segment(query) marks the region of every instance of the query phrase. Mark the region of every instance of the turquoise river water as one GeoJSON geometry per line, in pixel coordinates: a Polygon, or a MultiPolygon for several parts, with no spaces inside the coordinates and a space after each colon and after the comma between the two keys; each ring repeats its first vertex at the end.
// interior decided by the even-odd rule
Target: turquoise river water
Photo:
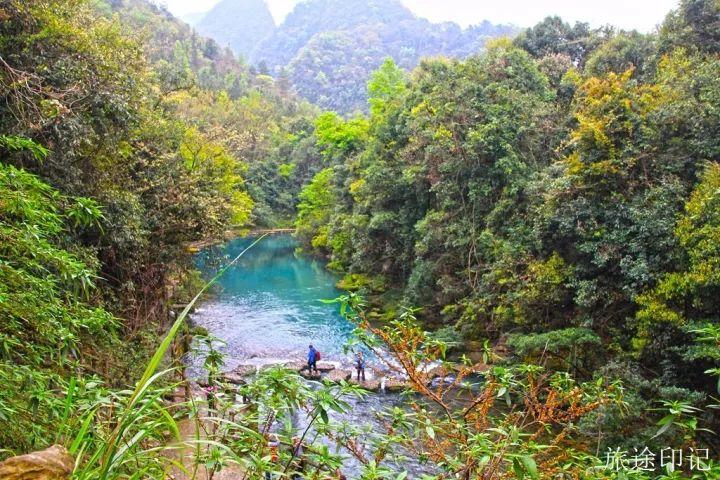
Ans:
{"type": "MultiPolygon", "coordinates": [[[[232,368],[240,363],[262,364],[282,360],[303,360],[310,343],[321,351],[324,360],[344,362],[349,361],[342,348],[353,330],[353,326],[339,314],[339,305],[323,303],[322,299],[335,299],[342,293],[334,287],[339,278],[327,270],[321,262],[294,253],[298,243],[289,235],[267,236],[245,254],[219,281],[213,295],[192,316],[194,322],[207,328],[212,334],[227,343],[221,349],[226,355],[227,367],[232,368]]],[[[250,245],[255,238],[239,238],[224,245],[207,250],[198,255],[197,264],[205,277],[210,278],[220,268],[250,245]]]]}

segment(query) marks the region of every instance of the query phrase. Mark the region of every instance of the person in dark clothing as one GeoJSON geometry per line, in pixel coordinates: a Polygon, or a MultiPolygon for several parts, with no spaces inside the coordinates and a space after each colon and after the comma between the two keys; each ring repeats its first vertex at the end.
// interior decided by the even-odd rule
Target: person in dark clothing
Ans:
{"type": "Polygon", "coordinates": [[[357,372],[357,380],[360,381],[361,377],[363,382],[366,380],[365,375],[365,360],[362,352],[358,352],[355,356],[355,365],[357,372]]]}
{"type": "Polygon", "coordinates": [[[307,359],[308,374],[312,374],[314,369],[316,375],[318,374],[317,363],[317,351],[313,345],[309,345],[309,349],[307,359]]]}

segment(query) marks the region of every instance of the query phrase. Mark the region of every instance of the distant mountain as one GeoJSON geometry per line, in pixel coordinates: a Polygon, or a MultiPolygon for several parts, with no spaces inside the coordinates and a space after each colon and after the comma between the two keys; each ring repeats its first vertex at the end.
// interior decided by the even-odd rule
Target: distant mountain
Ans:
{"type": "Polygon", "coordinates": [[[317,105],[344,113],[367,109],[366,83],[372,71],[376,70],[387,57],[391,57],[402,67],[408,70],[413,69],[423,57],[442,55],[453,57],[463,57],[481,51],[487,39],[512,33],[511,29],[490,26],[485,29],[480,27],[470,30],[463,30],[455,24],[433,24],[423,19],[412,19],[389,24],[384,23],[360,25],[353,29],[318,33],[296,54],[287,67],[290,80],[300,94],[317,105]]]}
{"type": "Polygon", "coordinates": [[[329,32],[346,31],[351,30],[361,25],[392,25],[415,18],[412,12],[396,0],[306,0],[297,5],[274,34],[261,42],[251,59],[255,64],[264,61],[271,67],[284,66],[290,63],[297,53],[317,35],[329,32]]]}
{"type": "Polygon", "coordinates": [[[184,21],[189,25],[194,27],[204,18],[207,12],[195,12],[191,13],[188,13],[184,15],[180,16],[180,20],[184,21]]]}
{"type": "Polygon", "coordinates": [[[249,59],[258,43],[277,29],[270,10],[264,0],[222,0],[198,20],[194,27],[200,34],[209,36],[217,41],[221,45],[230,47],[235,53],[249,59]]]}
{"type": "MultiPolygon", "coordinates": [[[[386,57],[392,57],[401,67],[413,69],[423,57],[440,55],[464,57],[481,50],[488,38],[516,34],[515,27],[485,23],[464,30],[455,23],[435,23],[419,18],[397,0],[306,0],[297,5],[281,25],[264,36],[268,23],[260,17],[251,21],[264,25],[254,37],[256,43],[249,57],[251,64],[267,66],[272,74],[286,76],[301,95],[324,108],[331,109],[344,113],[367,109],[366,94],[366,83],[372,71],[379,67],[386,57]]],[[[223,43],[230,33],[244,32],[248,36],[250,18],[230,22],[227,10],[216,8],[205,16],[198,27],[199,31],[223,43]]],[[[261,3],[261,0],[252,1],[226,0],[218,4],[261,3]]],[[[238,53],[246,53],[248,49],[241,50],[230,45],[238,53]]]]}

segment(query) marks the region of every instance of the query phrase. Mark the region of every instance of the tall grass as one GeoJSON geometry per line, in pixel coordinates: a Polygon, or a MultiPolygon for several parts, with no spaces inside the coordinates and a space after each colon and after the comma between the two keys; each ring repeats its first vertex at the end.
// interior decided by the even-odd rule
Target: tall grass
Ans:
{"type": "MultiPolygon", "coordinates": [[[[211,280],[207,282],[181,312],[152,356],[134,390],[127,392],[120,392],[117,405],[122,405],[122,409],[117,411],[115,418],[110,418],[109,424],[114,425],[107,439],[98,444],[92,453],[86,453],[85,449],[91,445],[87,435],[98,410],[93,410],[86,418],[70,446],[70,451],[78,457],[75,478],[90,478],[104,480],[111,478],[117,467],[131,461],[136,447],[144,440],[151,438],[162,441],[154,437],[158,431],[168,430],[180,441],[180,433],[176,421],[161,400],[164,394],[168,393],[168,389],[151,389],[152,385],[170,370],[158,372],[158,368],[189,313],[201,297],[231,268],[250,250],[269,234],[265,234],[259,237],[216,274],[211,280]],[[138,427],[138,431],[128,439],[127,434],[132,426],[138,427]],[[88,458],[83,462],[84,457],[88,458]]],[[[131,478],[144,478],[147,469],[152,467],[137,462],[137,469],[131,478]]],[[[158,446],[142,453],[173,448],[160,443],[158,446]]],[[[178,463],[177,467],[183,469],[178,463]]]]}

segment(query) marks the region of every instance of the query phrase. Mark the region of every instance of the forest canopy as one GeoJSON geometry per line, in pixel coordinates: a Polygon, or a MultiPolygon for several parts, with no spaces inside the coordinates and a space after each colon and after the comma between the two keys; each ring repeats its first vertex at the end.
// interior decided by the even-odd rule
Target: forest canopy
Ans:
{"type": "MultiPolygon", "coordinates": [[[[344,283],[371,297],[380,313],[390,319],[402,306],[421,307],[420,318],[462,340],[487,340],[515,351],[518,358],[537,359],[550,352],[565,360],[555,366],[587,378],[609,372],[625,380],[635,413],[625,442],[631,444],[655,427],[645,412],[666,395],[703,408],[717,392],[717,327],[720,311],[717,275],[717,173],[719,157],[720,62],[715,35],[720,19],[720,5],[714,1],[685,0],[654,35],[590,28],[551,17],[514,38],[489,42],[484,52],[464,60],[428,59],[408,75],[389,60],[368,83],[371,109],[366,129],[358,131],[358,119],[334,121],[332,135],[318,136],[323,151],[333,164],[306,186],[296,227],[307,251],[328,257],[332,268],[348,273],[344,283]]],[[[714,431],[718,418],[709,410],[705,419],[714,431]]],[[[328,116],[318,118],[318,132],[327,130],[328,116]]],[[[611,414],[598,422],[617,422],[611,414]]]]}

